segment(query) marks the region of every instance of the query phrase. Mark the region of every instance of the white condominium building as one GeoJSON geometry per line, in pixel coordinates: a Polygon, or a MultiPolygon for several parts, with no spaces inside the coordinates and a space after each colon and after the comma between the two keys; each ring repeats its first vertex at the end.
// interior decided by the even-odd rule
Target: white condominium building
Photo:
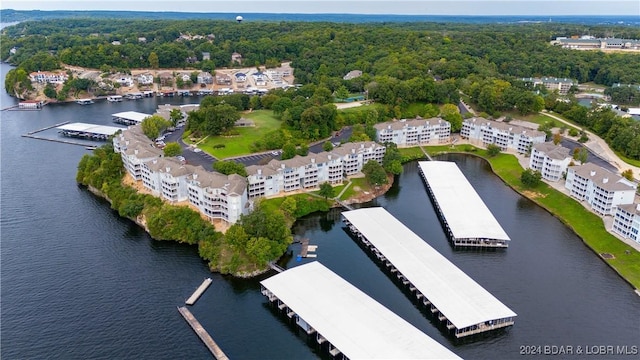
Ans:
{"type": "Polygon", "coordinates": [[[381,164],[386,148],[374,142],[345,143],[329,152],[322,152],[318,154],[311,153],[305,157],[299,156],[286,160],[272,160],[266,165],[254,165],[246,168],[248,176],[248,190],[250,198],[275,195],[280,193],[312,188],[317,188],[321,183],[341,184],[346,177],[360,172],[365,163],[373,159],[381,164]]]}
{"type": "Polygon", "coordinates": [[[186,201],[188,196],[187,185],[186,178],[194,171],[194,167],[180,163],[177,159],[171,158],[157,158],[152,160],[145,162],[141,168],[142,180],[143,185],[155,196],[161,197],[172,203],[186,201]]]}
{"type": "Polygon", "coordinates": [[[446,143],[450,141],[451,127],[450,123],[440,118],[421,119],[419,116],[414,119],[405,119],[382,123],[374,125],[376,132],[378,142],[383,143],[390,142],[395,144],[399,147],[413,146],[425,144],[433,144],[446,143]]]}
{"type": "Polygon", "coordinates": [[[640,204],[626,204],[618,206],[615,212],[612,230],[625,238],[631,239],[639,243],[640,243],[640,238],[639,234],[640,230],[640,204]]]}
{"type": "Polygon", "coordinates": [[[468,139],[470,143],[485,146],[492,144],[499,146],[504,151],[514,151],[518,153],[527,153],[534,144],[544,143],[547,135],[543,132],[503,122],[489,120],[478,117],[464,120],[460,134],[462,138],[468,139]]]}
{"type": "Polygon", "coordinates": [[[582,201],[586,201],[595,212],[601,216],[614,214],[618,205],[633,204],[636,188],[636,184],[616,174],[610,172],[602,168],[591,163],[568,168],[565,186],[569,191],[570,195],[582,201]]]}
{"type": "Polygon", "coordinates": [[[237,174],[226,175],[215,172],[210,172],[201,167],[197,167],[187,178],[188,198],[190,203],[197,207],[201,213],[212,219],[222,219],[232,224],[238,221],[241,215],[247,214],[251,211],[247,191],[247,179],[237,174]]]}
{"type": "Polygon", "coordinates": [[[542,178],[551,181],[557,181],[563,178],[572,159],[570,154],[570,150],[559,145],[556,145],[551,142],[542,143],[533,145],[530,158],[529,167],[534,170],[538,171],[542,174],[542,178]]]}

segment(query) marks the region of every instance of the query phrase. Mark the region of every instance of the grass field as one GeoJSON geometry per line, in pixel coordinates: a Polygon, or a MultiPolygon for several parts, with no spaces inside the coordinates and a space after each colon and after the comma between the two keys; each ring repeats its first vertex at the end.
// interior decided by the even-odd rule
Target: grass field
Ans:
{"type": "Polygon", "coordinates": [[[604,260],[637,289],[640,289],[640,252],[621,241],[607,231],[601,218],[589,211],[579,202],[543,183],[532,189],[525,188],[520,181],[520,176],[523,170],[515,157],[508,154],[501,154],[492,158],[487,157],[485,150],[475,148],[469,145],[463,145],[452,148],[448,146],[442,146],[424,147],[432,155],[445,152],[457,152],[472,153],[488,160],[492,167],[493,171],[509,185],[521,194],[535,202],[557,217],[570,228],[597,254],[612,254],[615,258],[604,260]]]}
{"type": "Polygon", "coordinates": [[[198,145],[202,149],[219,159],[223,159],[236,156],[251,154],[250,145],[264,136],[269,132],[280,128],[281,122],[274,116],[272,111],[268,110],[257,110],[250,113],[243,113],[242,116],[255,122],[255,127],[241,127],[235,128],[240,134],[229,137],[218,136],[214,137],[210,137],[198,145]],[[224,144],[225,148],[213,148],[219,144],[224,144]]]}
{"type": "MultiPolygon", "coordinates": [[[[369,184],[365,178],[355,178],[351,179],[352,185],[344,192],[340,198],[340,200],[346,200],[356,195],[356,193],[363,191],[370,191],[371,189],[369,184]],[[359,191],[354,190],[359,187],[359,191]]],[[[336,196],[338,193],[336,191],[336,196]]]]}

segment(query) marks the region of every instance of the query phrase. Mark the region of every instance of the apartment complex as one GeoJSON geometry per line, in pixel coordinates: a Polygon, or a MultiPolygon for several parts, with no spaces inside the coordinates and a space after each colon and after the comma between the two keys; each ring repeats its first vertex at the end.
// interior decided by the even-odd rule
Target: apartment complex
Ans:
{"type": "Polygon", "coordinates": [[[576,198],[581,201],[586,201],[594,212],[602,216],[609,215],[614,215],[619,205],[633,204],[636,188],[636,184],[616,174],[610,172],[602,168],[591,163],[568,168],[565,186],[571,196],[576,198]]]}
{"type": "Polygon", "coordinates": [[[568,38],[566,37],[558,37],[551,43],[570,49],[579,49],[583,50],[596,49],[636,50],[640,50],[640,40],[634,39],[608,38],[597,38],[588,35],[584,35],[579,37],[577,36],[568,38]]]}
{"type": "Polygon", "coordinates": [[[247,191],[247,179],[235,174],[227,176],[216,172],[210,172],[201,167],[183,164],[174,158],[164,158],[162,150],[154,147],[151,141],[142,132],[140,125],[135,125],[116,135],[113,139],[114,150],[120,154],[126,171],[137,181],[141,182],[144,187],[153,195],[172,203],[177,203],[187,201],[210,219],[220,219],[234,224],[242,214],[247,214],[251,208],[247,191]]]}
{"type": "Polygon", "coordinates": [[[563,178],[572,159],[569,149],[546,141],[545,143],[533,144],[529,164],[529,168],[538,171],[542,174],[542,178],[549,181],[557,181],[563,178]]]}
{"type": "Polygon", "coordinates": [[[559,94],[563,95],[568,93],[572,86],[577,86],[578,82],[575,80],[567,78],[543,77],[541,78],[522,78],[521,80],[526,83],[531,83],[535,86],[538,85],[542,85],[550,91],[554,91],[557,90],[559,94]]]}
{"type": "Polygon", "coordinates": [[[306,156],[299,156],[286,160],[271,160],[267,165],[253,165],[246,168],[248,176],[248,193],[250,199],[262,196],[270,196],[285,192],[315,188],[325,182],[336,184],[342,183],[346,177],[357,174],[368,161],[373,160],[381,163],[387,148],[374,142],[358,142],[356,143],[348,143],[336,148],[329,152],[323,152],[316,154],[311,153],[306,156]]]}
{"type": "Polygon", "coordinates": [[[468,139],[470,143],[485,146],[492,144],[499,146],[504,151],[514,151],[518,153],[528,153],[531,148],[534,144],[544,143],[547,135],[543,132],[503,122],[499,122],[485,119],[480,117],[474,117],[463,121],[462,128],[460,134],[462,138],[468,139]]]}
{"type": "Polygon", "coordinates": [[[405,119],[382,123],[374,125],[376,132],[378,142],[382,143],[391,142],[395,144],[399,147],[410,146],[415,146],[425,144],[438,144],[450,142],[451,127],[450,123],[440,118],[421,119],[419,116],[414,119],[405,119]]]}
{"type": "Polygon", "coordinates": [[[626,238],[640,243],[640,238],[639,234],[640,230],[640,204],[625,204],[617,207],[614,216],[614,220],[612,228],[612,231],[626,238]]]}

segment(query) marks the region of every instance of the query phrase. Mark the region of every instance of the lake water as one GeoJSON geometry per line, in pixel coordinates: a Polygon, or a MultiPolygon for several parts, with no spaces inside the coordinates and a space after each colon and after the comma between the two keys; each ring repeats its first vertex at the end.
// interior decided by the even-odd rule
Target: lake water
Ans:
{"type": "MultiPolygon", "coordinates": [[[[296,330],[269,308],[259,289],[259,279],[241,280],[210,273],[194,247],[153,240],[130,221],[119,218],[106,203],[75,184],[76,163],[87,151],[83,147],[23,138],[21,134],[65,121],[73,121],[112,125],[110,113],[133,110],[150,113],[165,99],[153,98],[114,104],[102,102],[87,106],[72,104],[46,106],[42,111],[5,111],[0,113],[1,174],[0,211],[1,241],[1,350],[3,359],[211,359],[210,353],[176,311],[205,277],[211,276],[214,282],[191,310],[231,359],[313,359],[322,357],[296,330]]],[[[509,249],[502,252],[455,251],[449,246],[419,176],[416,163],[407,164],[391,190],[368,206],[381,205],[517,313],[516,324],[508,331],[471,342],[457,344],[439,331],[375,264],[342,229],[339,210],[309,216],[295,223],[294,232],[318,245],[317,260],[462,357],[470,359],[511,359],[519,357],[520,345],[561,346],[640,345],[640,297],[557,219],[505,186],[480,159],[462,156],[444,157],[457,163],[513,240],[509,249]]],[[[16,101],[2,92],[0,99],[2,109],[16,101]]],[[[292,256],[284,266],[291,267],[301,264],[292,256]]],[[[194,102],[195,98],[171,100],[175,103],[194,102]]],[[[635,357],[604,354],[607,359],[635,357]]],[[[43,136],[57,137],[55,130],[43,132],[43,136]]],[[[2,64],[0,76],[4,79],[8,67],[2,64]]],[[[291,245],[292,254],[299,252],[299,245],[291,245]]]]}

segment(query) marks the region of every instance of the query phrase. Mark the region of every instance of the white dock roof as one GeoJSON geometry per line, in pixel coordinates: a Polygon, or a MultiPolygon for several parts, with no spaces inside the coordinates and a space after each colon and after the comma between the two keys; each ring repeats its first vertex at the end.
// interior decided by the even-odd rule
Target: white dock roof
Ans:
{"type": "Polygon", "coordinates": [[[418,164],[432,191],[451,231],[454,238],[460,239],[471,238],[483,238],[510,241],[509,237],[467,179],[454,162],[438,161],[423,161],[418,164]]]}
{"type": "Polygon", "coordinates": [[[114,134],[120,130],[124,130],[127,128],[100,125],[84,123],[71,123],[57,127],[57,129],[68,131],[85,132],[95,134],[106,135],[110,136],[114,134]]]}
{"type": "Polygon", "coordinates": [[[517,316],[514,312],[502,303],[486,290],[389,213],[384,208],[376,207],[343,212],[342,215],[365,236],[368,241],[376,248],[455,326],[459,329],[493,320],[517,316]]]}
{"type": "Polygon", "coordinates": [[[312,262],[289,269],[262,281],[261,284],[275,295],[302,319],[350,359],[460,359],[455,354],[376,301],[318,262],[312,262]]]}
{"type": "Polygon", "coordinates": [[[115,118],[119,118],[138,122],[142,122],[147,117],[151,116],[151,114],[142,113],[133,111],[129,111],[125,112],[115,113],[111,115],[115,118]]]}

